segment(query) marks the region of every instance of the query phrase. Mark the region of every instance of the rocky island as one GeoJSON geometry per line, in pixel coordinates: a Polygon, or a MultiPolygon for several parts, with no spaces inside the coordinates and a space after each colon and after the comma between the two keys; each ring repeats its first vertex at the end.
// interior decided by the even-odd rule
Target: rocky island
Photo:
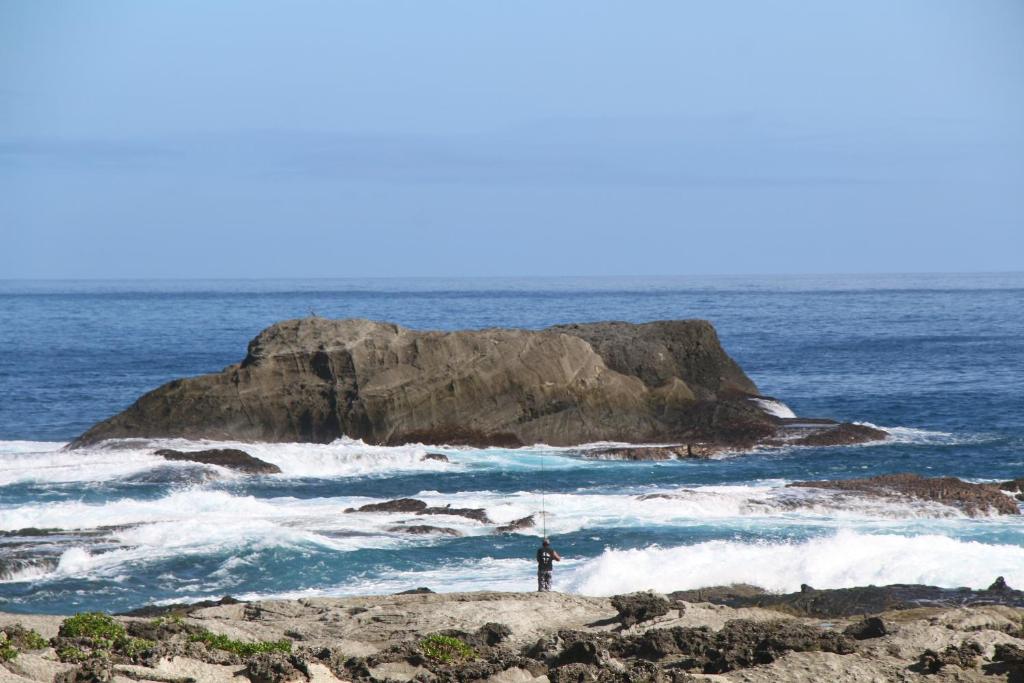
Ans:
{"type": "Polygon", "coordinates": [[[640,324],[617,322],[563,325],[540,330],[500,329],[448,332],[415,331],[394,324],[355,319],[335,320],[313,317],[275,323],[251,341],[245,359],[216,373],[171,382],[142,396],[126,410],[92,427],[71,444],[75,448],[107,439],[134,437],[280,442],[330,442],[344,435],[384,446],[412,442],[510,447],[537,444],[569,446],[602,441],[675,445],[674,453],[697,457],[721,450],[790,443],[798,445],[848,444],[886,438],[884,432],[860,425],[840,425],[830,420],[800,420],[780,417],[767,410],[757,386],[722,348],[713,325],[701,320],[662,321],[640,324]]]}

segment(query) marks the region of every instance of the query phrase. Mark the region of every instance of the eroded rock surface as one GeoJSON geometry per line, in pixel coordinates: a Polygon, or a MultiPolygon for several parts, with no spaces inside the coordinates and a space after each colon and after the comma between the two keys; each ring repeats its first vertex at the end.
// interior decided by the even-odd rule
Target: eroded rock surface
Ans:
{"type": "MultiPolygon", "coordinates": [[[[115,645],[93,642],[91,648],[112,652],[84,661],[58,648],[23,650],[14,661],[0,662],[0,678],[11,671],[19,681],[137,680],[183,683],[188,680],[265,683],[354,681],[372,683],[401,680],[518,683],[550,681],[681,682],[708,680],[753,683],[839,681],[1015,681],[1024,669],[1023,610],[1003,606],[935,607],[883,613],[878,623],[874,619],[798,617],[758,608],[735,608],[692,602],[623,629],[615,628],[617,610],[610,599],[551,593],[496,593],[438,594],[419,592],[404,595],[306,599],[195,607],[172,618],[118,620],[133,637],[148,639],[143,643],[115,645]]],[[[34,615],[31,626],[48,638],[60,633],[62,617],[34,615]]],[[[0,614],[0,631],[18,632],[12,625],[26,616],[0,614]]],[[[50,643],[70,647],[71,640],[59,635],[50,643]]],[[[827,592],[808,588],[802,595],[827,592]]],[[[750,593],[741,586],[732,595],[750,593]]]]}

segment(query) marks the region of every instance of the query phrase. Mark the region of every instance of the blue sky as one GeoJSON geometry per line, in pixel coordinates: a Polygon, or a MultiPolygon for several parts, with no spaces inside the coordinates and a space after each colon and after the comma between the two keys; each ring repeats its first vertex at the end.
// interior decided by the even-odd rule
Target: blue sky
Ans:
{"type": "Polygon", "coordinates": [[[806,2],[557,2],[383,2],[61,2],[0,0],[0,278],[616,275],[1024,270],[1024,4],[1018,0],[874,0],[806,2]]]}

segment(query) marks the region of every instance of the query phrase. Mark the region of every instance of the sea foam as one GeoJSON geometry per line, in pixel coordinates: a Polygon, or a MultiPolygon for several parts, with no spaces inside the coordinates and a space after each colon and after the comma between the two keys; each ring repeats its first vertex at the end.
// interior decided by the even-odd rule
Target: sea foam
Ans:
{"type": "Polygon", "coordinates": [[[751,584],[776,592],[796,592],[804,582],[817,588],[838,588],[899,583],[916,583],[949,587],[985,588],[1000,574],[1012,585],[1024,585],[1024,547],[963,541],[939,535],[908,536],[888,534],[865,534],[847,530],[832,535],[799,542],[774,543],[770,542],[752,543],[718,540],[680,547],[609,550],[575,568],[564,586],[568,591],[590,595],[610,595],[647,589],[666,592],[737,583],[751,584]]]}

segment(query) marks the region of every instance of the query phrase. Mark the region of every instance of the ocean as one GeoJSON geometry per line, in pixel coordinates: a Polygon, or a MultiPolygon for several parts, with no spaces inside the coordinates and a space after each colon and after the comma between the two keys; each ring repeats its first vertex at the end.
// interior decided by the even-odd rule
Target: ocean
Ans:
{"type": "Polygon", "coordinates": [[[547,534],[565,559],[555,570],[555,589],[599,596],[649,588],[665,591],[744,581],[775,591],[896,583],[984,587],[1001,574],[1012,587],[1024,587],[1024,516],[970,518],[943,505],[875,500],[786,488],[789,481],[907,472],[993,482],[1024,475],[1024,274],[758,277],[219,281],[0,281],[0,610],[30,613],[117,610],[232,595],[241,598],[389,593],[422,586],[438,591],[536,589],[534,555],[541,530],[499,535],[493,527],[545,509],[547,534]],[[887,443],[849,447],[777,449],[700,461],[637,463],[588,460],[558,448],[472,449],[435,444],[377,447],[346,439],[330,444],[238,444],[250,453],[282,467],[279,475],[248,477],[215,467],[163,462],[153,448],[210,446],[176,440],[116,442],[69,452],[62,447],[90,425],[124,408],[142,393],[174,378],[214,371],[242,359],[248,340],[274,321],[314,314],[329,317],[366,317],[428,330],[509,326],[532,328],[577,321],[703,318],[715,323],[724,346],[761,389],[800,416],[834,418],[883,426],[894,435],[887,443]],[[410,496],[433,504],[485,508],[493,525],[458,517],[433,517],[428,523],[456,529],[460,536],[414,536],[389,530],[403,516],[383,513],[344,514],[346,507],[410,496]],[[426,452],[444,452],[451,462],[423,461],[426,452]]]}

